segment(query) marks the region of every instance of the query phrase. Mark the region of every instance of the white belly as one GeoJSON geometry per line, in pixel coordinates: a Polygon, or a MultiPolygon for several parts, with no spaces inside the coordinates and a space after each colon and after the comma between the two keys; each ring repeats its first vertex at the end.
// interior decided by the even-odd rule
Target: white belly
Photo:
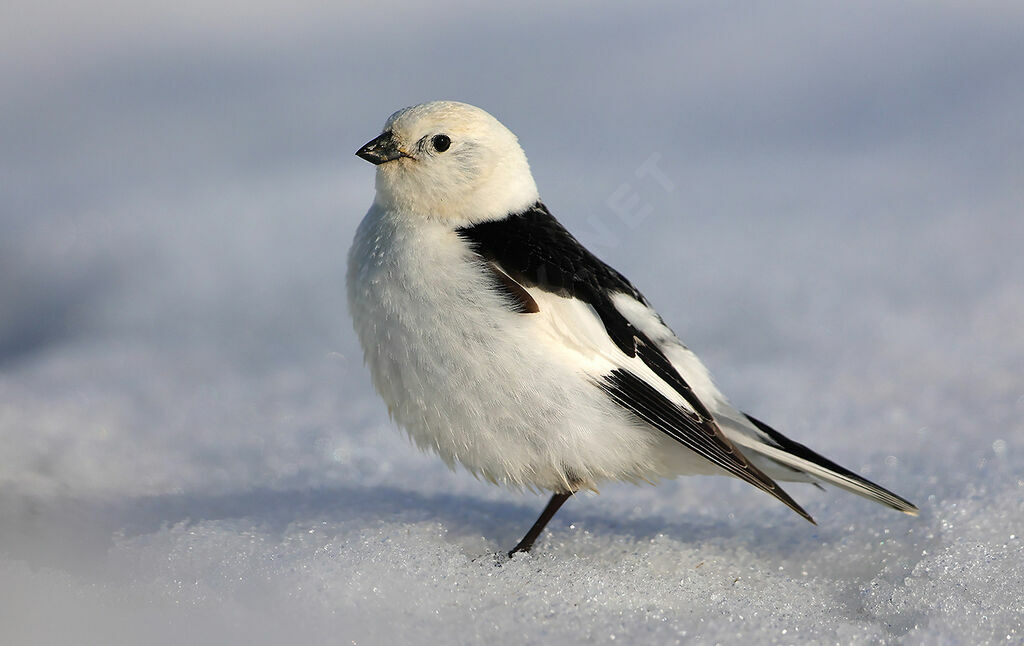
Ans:
{"type": "Polygon", "coordinates": [[[350,311],[376,388],[392,415],[421,448],[435,450],[451,467],[457,461],[473,472],[497,483],[561,491],[592,486],[604,479],[647,480],[682,473],[713,472],[699,458],[635,419],[612,402],[580,367],[578,350],[552,341],[538,330],[538,314],[516,314],[507,308],[465,243],[446,226],[428,220],[399,217],[374,207],[360,225],[349,258],[348,293],[350,311]]]}

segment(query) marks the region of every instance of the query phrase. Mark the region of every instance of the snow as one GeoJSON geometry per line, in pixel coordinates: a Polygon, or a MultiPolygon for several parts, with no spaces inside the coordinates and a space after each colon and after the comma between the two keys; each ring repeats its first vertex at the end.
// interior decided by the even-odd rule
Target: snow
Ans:
{"type": "Polygon", "coordinates": [[[0,26],[0,541],[0,642],[7,644],[264,644],[318,640],[334,643],[1024,643],[1024,253],[1023,10],[1004,4],[777,3],[670,5],[473,7],[453,2],[398,8],[307,2],[216,7],[186,2],[164,7],[111,1],[62,7],[16,2],[0,26]],[[515,544],[544,504],[542,497],[499,490],[416,451],[392,425],[369,383],[344,305],[344,258],[355,227],[372,198],[372,168],[352,155],[398,107],[439,97],[465,100],[489,109],[520,135],[548,206],[596,252],[632,278],[738,403],[795,438],[918,503],[922,516],[909,518],[836,490],[788,487],[820,523],[814,528],[751,487],[723,478],[692,478],[641,487],[613,484],[568,502],[533,552],[497,566],[492,555],[515,544]],[[653,162],[669,182],[639,170],[653,162]]]}

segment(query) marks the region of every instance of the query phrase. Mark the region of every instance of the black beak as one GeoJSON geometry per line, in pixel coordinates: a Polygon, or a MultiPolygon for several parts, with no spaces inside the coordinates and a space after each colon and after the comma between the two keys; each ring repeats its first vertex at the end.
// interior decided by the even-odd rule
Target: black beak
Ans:
{"type": "Polygon", "coordinates": [[[403,157],[412,157],[406,153],[399,150],[397,143],[393,135],[392,131],[388,130],[359,149],[355,154],[361,158],[374,164],[379,165],[403,157]]]}

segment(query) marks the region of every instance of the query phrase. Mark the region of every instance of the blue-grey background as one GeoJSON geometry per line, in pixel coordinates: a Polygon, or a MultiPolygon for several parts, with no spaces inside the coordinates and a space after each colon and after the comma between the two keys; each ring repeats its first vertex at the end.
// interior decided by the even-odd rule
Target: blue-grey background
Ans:
{"type": "Polygon", "coordinates": [[[1022,643],[1024,501],[1024,9],[1019,3],[817,2],[569,3],[482,7],[472,3],[180,2],[27,3],[17,0],[0,11],[0,640],[6,644],[263,643],[315,639],[341,643],[676,643],[1022,643]],[[352,155],[397,108],[443,97],[487,108],[520,136],[547,205],[594,251],[633,279],[737,402],[787,433],[919,503],[922,517],[911,519],[834,490],[790,487],[820,523],[813,528],[753,488],[722,478],[691,478],[646,488],[614,484],[568,504],[534,554],[495,569],[487,555],[515,543],[544,502],[541,497],[497,490],[416,451],[392,426],[368,382],[344,303],[345,256],[355,227],[372,198],[373,169],[352,155]]]}

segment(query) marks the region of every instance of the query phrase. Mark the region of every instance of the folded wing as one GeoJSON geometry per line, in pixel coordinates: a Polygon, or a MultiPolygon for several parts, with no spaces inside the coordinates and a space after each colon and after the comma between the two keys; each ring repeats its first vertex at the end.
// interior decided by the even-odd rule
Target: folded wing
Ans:
{"type": "MultiPolygon", "coordinates": [[[[526,211],[500,220],[481,223],[456,231],[481,258],[485,267],[497,270],[495,288],[508,294],[511,309],[525,315],[544,314],[544,299],[530,299],[532,307],[524,307],[523,290],[537,289],[590,308],[581,315],[581,308],[562,304],[567,319],[576,318],[565,326],[574,330],[589,329],[591,333],[570,331],[574,343],[589,344],[595,354],[609,359],[609,368],[595,378],[595,382],[616,404],[733,476],[738,477],[777,498],[813,524],[814,520],[785,491],[746,458],[720,429],[711,412],[663,350],[665,339],[653,337],[637,325],[643,317],[628,316],[632,310],[644,311],[661,323],[640,292],[621,275],[584,248],[550,213],[543,204],[538,203],[526,211]],[[578,320],[582,316],[596,318],[600,326],[578,320]]],[[[558,306],[547,315],[562,316],[558,306]]],[[[679,344],[669,330],[666,335],[679,344]]]]}

